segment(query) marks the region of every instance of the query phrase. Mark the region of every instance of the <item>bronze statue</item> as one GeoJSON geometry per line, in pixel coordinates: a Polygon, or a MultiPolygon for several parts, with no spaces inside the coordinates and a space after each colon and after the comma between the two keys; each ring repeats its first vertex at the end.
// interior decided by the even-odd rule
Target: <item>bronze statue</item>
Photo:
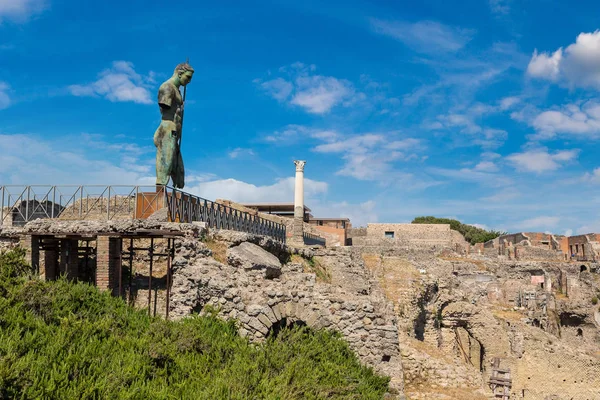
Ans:
{"type": "Polygon", "coordinates": [[[184,167],[180,149],[186,86],[192,80],[194,69],[186,62],[178,65],[175,69],[173,76],[161,85],[158,92],[158,102],[162,118],[161,122],[154,135],[154,143],[157,149],[156,160],[156,185],[166,186],[170,177],[174,188],[183,188],[185,183],[184,178],[184,167]],[[180,86],[184,86],[184,93],[183,98],[179,90],[180,86]]]}

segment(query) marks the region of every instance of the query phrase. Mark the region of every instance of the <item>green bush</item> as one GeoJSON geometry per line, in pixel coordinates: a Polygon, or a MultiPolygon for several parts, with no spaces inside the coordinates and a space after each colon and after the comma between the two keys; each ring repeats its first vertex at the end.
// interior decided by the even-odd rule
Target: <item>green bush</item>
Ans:
{"type": "Polygon", "coordinates": [[[495,238],[506,234],[506,232],[497,231],[493,230],[489,231],[470,225],[464,224],[457,220],[444,218],[439,218],[431,216],[420,216],[422,217],[417,217],[411,222],[414,224],[449,224],[452,230],[458,231],[464,236],[466,241],[473,245],[477,243],[484,243],[495,238]]]}
{"type": "Polygon", "coordinates": [[[591,300],[591,301],[593,305],[597,305],[598,303],[598,297],[593,297],[591,300]]]}
{"type": "Polygon", "coordinates": [[[144,398],[163,399],[381,399],[387,390],[389,378],[376,375],[372,369],[362,366],[338,334],[326,331],[313,331],[303,328],[284,330],[261,345],[253,345],[238,335],[235,322],[223,322],[213,312],[206,316],[194,316],[176,322],[150,317],[143,311],[132,309],[123,301],[86,284],[75,284],[62,280],[47,282],[19,277],[29,273],[21,251],[2,255],[0,267],[0,392],[0,398],[91,399],[103,398],[136,399],[144,398]]]}

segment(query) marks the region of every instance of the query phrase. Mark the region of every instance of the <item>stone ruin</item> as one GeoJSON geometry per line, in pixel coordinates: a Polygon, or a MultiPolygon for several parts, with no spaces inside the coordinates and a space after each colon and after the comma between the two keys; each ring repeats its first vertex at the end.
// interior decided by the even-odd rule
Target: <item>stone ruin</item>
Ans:
{"type": "MultiPolygon", "coordinates": [[[[209,231],[200,223],[189,224],[169,223],[151,220],[109,221],[75,221],[35,220],[22,228],[5,227],[0,232],[5,242],[14,245],[18,239],[27,250],[29,260],[38,267],[42,279],[55,279],[61,273],[72,279],[81,281],[85,255],[76,247],[94,248],[91,262],[96,268],[94,283],[99,287],[158,314],[167,306],[169,318],[182,318],[193,313],[202,312],[207,305],[216,309],[222,318],[239,320],[239,333],[253,341],[263,341],[270,334],[276,334],[285,327],[302,324],[315,329],[332,329],[340,332],[362,362],[391,377],[390,391],[401,399],[403,391],[403,376],[398,339],[397,321],[391,305],[360,258],[355,256],[349,248],[292,248],[267,237],[232,231],[209,231]],[[134,248],[143,249],[141,241],[153,240],[155,246],[162,237],[174,241],[172,258],[164,257],[154,262],[154,271],[138,267],[132,280],[128,275],[126,251],[129,242],[135,240],[134,248]],[[50,273],[50,260],[55,271],[50,273]],[[128,279],[134,287],[127,288],[128,279]]],[[[138,261],[148,261],[147,254],[138,261]]]]}
{"type": "MultiPolygon", "coordinates": [[[[600,340],[600,309],[591,300],[600,294],[599,266],[592,262],[566,262],[550,257],[545,260],[514,260],[497,253],[488,254],[475,247],[462,247],[463,243],[444,228],[399,228],[395,241],[368,236],[367,228],[352,230],[353,246],[323,247],[289,247],[266,237],[237,232],[208,230],[201,224],[171,224],[157,218],[143,221],[34,221],[21,228],[4,228],[0,235],[0,246],[13,246],[17,237],[34,254],[31,238],[36,236],[46,243],[59,243],[57,260],[61,271],[81,280],[82,257],[76,263],[65,250],[76,239],[86,239],[89,246],[100,250],[100,236],[120,245],[104,246],[105,256],[94,259],[97,269],[105,271],[99,286],[114,291],[121,270],[121,281],[127,282],[127,257],[113,256],[126,250],[128,241],[136,240],[135,248],[145,249],[153,239],[157,254],[170,254],[157,236],[169,236],[174,242],[171,256],[157,256],[153,271],[147,267],[153,256],[141,255],[132,258],[134,267],[133,290],[115,291],[137,306],[152,309],[158,314],[166,308],[170,318],[181,318],[210,306],[223,318],[239,320],[239,333],[258,343],[287,326],[302,325],[339,331],[364,363],[391,377],[391,391],[401,399],[405,392],[411,399],[485,399],[497,392],[499,398],[534,399],[600,398],[600,360],[596,354],[600,340]],[[410,229],[420,232],[416,242],[402,235],[410,229]],[[444,234],[435,238],[436,229],[444,234]]],[[[51,247],[45,247],[37,255],[41,267],[44,252],[52,252],[51,247]]]]}

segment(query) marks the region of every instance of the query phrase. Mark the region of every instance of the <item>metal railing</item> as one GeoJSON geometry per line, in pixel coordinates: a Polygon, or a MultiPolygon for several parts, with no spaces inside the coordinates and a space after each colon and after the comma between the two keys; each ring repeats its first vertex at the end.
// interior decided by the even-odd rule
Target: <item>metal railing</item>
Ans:
{"type": "Polygon", "coordinates": [[[5,185],[0,187],[0,225],[12,225],[21,226],[30,221],[40,218],[55,218],[65,220],[86,220],[144,219],[165,208],[167,212],[166,218],[170,221],[189,223],[195,221],[205,222],[209,228],[235,230],[260,235],[270,236],[276,240],[285,243],[286,231],[285,225],[245,212],[169,187],[129,185],[113,185],[109,186],[93,185],[78,186],[74,185],[51,186],[47,185],[5,185]]]}
{"type": "Polygon", "coordinates": [[[326,243],[325,239],[319,236],[306,232],[304,232],[303,235],[304,244],[307,245],[320,245],[325,247],[326,243]]]}

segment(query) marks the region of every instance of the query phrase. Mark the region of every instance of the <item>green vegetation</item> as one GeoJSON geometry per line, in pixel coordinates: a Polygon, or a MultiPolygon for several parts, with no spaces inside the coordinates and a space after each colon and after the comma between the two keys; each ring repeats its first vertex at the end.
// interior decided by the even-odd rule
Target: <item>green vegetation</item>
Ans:
{"type": "Polygon", "coordinates": [[[597,298],[596,296],[592,298],[591,301],[593,305],[597,305],[598,303],[598,296],[597,298]]]}
{"type": "Polygon", "coordinates": [[[234,322],[222,322],[212,310],[207,316],[195,316],[176,322],[149,317],[146,313],[129,307],[122,300],[100,292],[93,286],[65,281],[45,282],[25,278],[28,268],[23,261],[23,251],[0,254],[0,398],[89,399],[109,398],[138,399],[380,399],[386,391],[389,378],[378,376],[369,368],[363,367],[338,334],[301,328],[284,330],[261,345],[254,345],[238,335],[234,322]]]}
{"type": "Polygon", "coordinates": [[[411,222],[414,224],[449,224],[452,229],[461,233],[469,243],[473,245],[477,243],[483,243],[505,234],[507,233],[493,230],[489,231],[470,225],[464,224],[457,220],[444,218],[439,218],[431,216],[420,216],[422,217],[417,217],[411,222]]]}

